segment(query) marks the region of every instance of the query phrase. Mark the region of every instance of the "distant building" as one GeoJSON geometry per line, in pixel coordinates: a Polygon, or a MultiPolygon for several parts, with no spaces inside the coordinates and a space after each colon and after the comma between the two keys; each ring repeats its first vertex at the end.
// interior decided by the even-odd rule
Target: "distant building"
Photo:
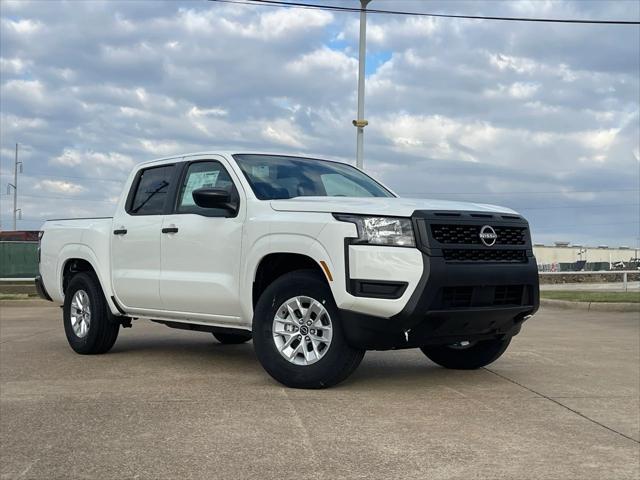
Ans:
{"type": "Polygon", "coordinates": [[[573,245],[568,242],[557,242],[552,246],[534,244],[533,248],[540,271],[557,271],[606,270],[625,269],[634,270],[638,268],[640,250],[624,246],[616,247],[611,247],[604,245],[593,247],[578,245],[573,245]]]}

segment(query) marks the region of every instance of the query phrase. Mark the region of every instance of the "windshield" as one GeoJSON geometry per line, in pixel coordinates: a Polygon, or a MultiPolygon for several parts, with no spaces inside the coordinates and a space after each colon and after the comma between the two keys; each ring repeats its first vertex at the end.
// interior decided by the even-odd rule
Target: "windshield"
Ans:
{"type": "Polygon", "coordinates": [[[303,196],[380,197],[393,197],[393,194],[371,178],[350,165],[334,162],[308,158],[284,156],[245,154],[235,154],[234,158],[240,167],[256,196],[261,200],[287,199],[303,196]]]}

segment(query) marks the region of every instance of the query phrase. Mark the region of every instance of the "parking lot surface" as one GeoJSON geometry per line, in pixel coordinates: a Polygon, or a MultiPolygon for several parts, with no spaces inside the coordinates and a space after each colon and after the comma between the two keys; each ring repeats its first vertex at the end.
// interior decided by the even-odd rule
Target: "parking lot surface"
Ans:
{"type": "Polygon", "coordinates": [[[504,356],[488,368],[475,371],[448,371],[429,362],[419,351],[369,352],[355,374],[336,388],[320,391],[290,390],[274,382],[257,363],[251,344],[226,346],[216,343],[210,334],[175,330],[145,321],[134,322],[134,328],[122,330],[113,351],[103,356],[79,356],[66,345],[59,308],[47,304],[6,302],[0,306],[0,477],[39,479],[76,478],[107,479],[139,478],[158,479],[218,478],[223,479],[329,479],[352,478],[395,479],[637,479],[640,475],[640,313],[611,313],[545,309],[529,320],[504,356]]]}

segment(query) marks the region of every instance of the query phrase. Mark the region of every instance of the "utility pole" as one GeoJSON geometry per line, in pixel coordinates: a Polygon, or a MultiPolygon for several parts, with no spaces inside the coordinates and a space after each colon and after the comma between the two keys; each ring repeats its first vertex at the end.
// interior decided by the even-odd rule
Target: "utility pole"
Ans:
{"type": "Polygon", "coordinates": [[[358,83],[357,119],[352,122],[357,129],[357,141],[356,164],[358,168],[363,169],[363,153],[364,127],[369,124],[364,118],[364,105],[365,71],[366,49],[366,8],[371,0],[360,0],[361,5],[360,18],[359,56],[358,83]]]}
{"type": "Polygon", "coordinates": [[[16,231],[17,229],[17,217],[19,212],[20,219],[22,217],[22,210],[17,208],[17,202],[18,180],[18,169],[21,174],[23,171],[22,161],[18,161],[18,143],[16,143],[15,151],[14,174],[14,183],[8,183],[8,194],[13,187],[13,230],[16,231]]]}

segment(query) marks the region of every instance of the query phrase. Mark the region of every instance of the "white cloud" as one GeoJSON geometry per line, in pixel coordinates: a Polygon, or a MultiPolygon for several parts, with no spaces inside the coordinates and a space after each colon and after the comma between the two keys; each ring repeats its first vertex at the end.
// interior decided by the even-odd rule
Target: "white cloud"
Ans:
{"type": "Polygon", "coordinates": [[[40,22],[29,19],[12,20],[8,20],[3,19],[2,23],[4,28],[12,30],[21,35],[30,35],[35,33],[42,29],[42,25],[40,22]]]}
{"type": "Polygon", "coordinates": [[[267,122],[261,133],[263,138],[269,142],[284,146],[300,149],[305,149],[304,136],[297,127],[287,120],[282,119],[278,119],[271,122],[267,122]]]}
{"type": "Polygon", "coordinates": [[[258,16],[258,21],[247,22],[245,18],[241,21],[221,16],[213,10],[204,13],[200,10],[184,9],[180,11],[179,20],[183,27],[188,31],[195,34],[209,34],[219,32],[221,28],[223,32],[247,38],[267,40],[277,38],[282,38],[289,35],[302,33],[309,29],[321,28],[329,24],[334,17],[331,13],[318,10],[307,10],[285,9],[264,13],[258,16]]]}
{"type": "Polygon", "coordinates": [[[155,156],[161,157],[168,156],[175,154],[179,154],[181,151],[181,147],[180,143],[173,141],[163,141],[147,139],[141,139],[140,143],[145,151],[155,156]]]}
{"type": "Polygon", "coordinates": [[[56,193],[73,194],[77,194],[86,190],[83,186],[68,181],[52,180],[43,180],[38,183],[38,187],[48,192],[56,193]]]}
{"type": "Polygon", "coordinates": [[[69,167],[73,167],[81,165],[90,166],[101,166],[112,167],[120,169],[130,168],[133,164],[132,160],[129,156],[116,152],[112,152],[104,153],[87,150],[82,151],[74,148],[66,148],[63,153],[52,160],[52,164],[69,167]]]}
{"type": "Polygon", "coordinates": [[[480,160],[468,149],[477,151],[487,149],[498,140],[501,130],[486,123],[480,122],[465,123],[437,115],[427,116],[400,114],[374,122],[376,131],[384,135],[399,149],[426,155],[432,158],[454,160],[462,160],[476,162],[480,160]]]}
{"type": "Polygon", "coordinates": [[[196,106],[193,106],[188,113],[189,116],[197,118],[205,116],[223,117],[228,115],[228,111],[223,108],[215,108],[201,109],[196,106]]]}
{"type": "Polygon", "coordinates": [[[509,96],[516,99],[526,99],[534,95],[540,87],[540,85],[532,82],[516,82],[509,85],[500,84],[495,88],[486,90],[485,93],[488,97],[495,97],[508,95],[509,96]]]}
{"type": "Polygon", "coordinates": [[[582,144],[591,149],[598,151],[605,151],[611,146],[620,130],[616,128],[608,129],[581,132],[576,135],[576,137],[582,144]]]}
{"type": "Polygon", "coordinates": [[[2,84],[2,91],[3,95],[13,95],[25,97],[32,101],[41,101],[45,100],[44,95],[44,84],[39,80],[32,80],[12,79],[2,84]]]}
{"type": "Polygon", "coordinates": [[[0,70],[5,74],[22,74],[26,69],[29,63],[19,58],[8,58],[0,57],[0,70]]]}
{"type": "Polygon", "coordinates": [[[304,55],[300,58],[293,61],[287,64],[287,68],[291,73],[302,74],[322,73],[326,75],[328,71],[346,78],[355,77],[358,63],[356,59],[347,56],[343,52],[329,49],[325,47],[304,55]]]}
{"type": "Polygon", "coordinates": [[[531,59],[521,57],[517,57],[499,53],[495,54],[489,54],[489,63],[501,71],[508,70],[512,70],[520,74],[531,74],[539,69],[539,64],[531,59]]]}
{"type": "Polygon", "coordinates": [[[4,114],[0,116],[0,122],[5,128],[9,128],[14,131],[18,131],[22,130],[33,129],[45,128],[47,126],[47,122],[41,118],[29,118],[21,117],[13,115],[4,115],[4,114]]]}
{"type": "Polygon", "coordinates": [[[509,86],[508,91],[512,97],[520,99],[525,98],[529,98],[537,92],[541,85],[534,83],[516,82],[509,86]]]}

